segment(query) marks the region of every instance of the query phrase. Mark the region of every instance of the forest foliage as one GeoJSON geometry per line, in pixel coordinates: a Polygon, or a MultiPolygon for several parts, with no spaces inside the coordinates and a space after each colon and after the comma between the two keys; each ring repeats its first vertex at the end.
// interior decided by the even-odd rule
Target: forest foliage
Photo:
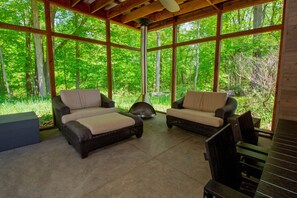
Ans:
{"type": "MultiPolygon", "coordinates": [[[[219,90],[227,92],[237,98],[239,104],[237,114],[251,109],[254,115],[262,118],[262,126],[269,128],[272,119],[280,42],[281,31],[274,31],[260,34],[225,39],[221,40],[221,51],[219,77],[219,90]]],[[[32,110],[36,111],[43,123],[51,122],[51,110],[50,89],[46,42],[45,35],[20,32],[12,30],[0,29],[0,61],[1,65],[0,86],[0,114],[32,110]],[[17,108],[18,101],[23,108],[17,108]]],[[[63,38],[53,37],[53,45],[56,89],[57,93],[64,89],[99,88],[101,92],[107,94],[108,90],[107,77],[107,54],[105,45],[94,44],[63,38]]],[[[199,90],[212,91],[213,87],[216,40],[206,42],[177,47],[177,58],[176,95],[177,99],[183,96],[187,90],[199,90]]],[[[141,93],[141,61],[140,52],[113,46],[111,51],[112,69],[112,94],[117,106],[127,110],[141,93]]],[[[272,26],[282,23],[282,14],[283,4],[281,0],[278,0],[265,4],[224,13],[222,20],[222,35],[256,28],[272,26]]],[[[172,59],[172,47],[148,52],[148,91],[151,95],[151,100],[156,110],[165,111],[170,107],[171,99],[172,59]]],[[[106,42],[106,30],[105,21],[51,6],[52,31],[102,41],[106,42]]],[[[44,6],[42,2],[31,0],[0,0],[0,22],[44,30],[45,26],[44,6]]],[[[212,37],[216,36],[217,15],[206,18],[177,25],[177,42],[181,43],[197,39],[212,37]]],[[[111,23],[111,42],[136,48],[140,47],[140,32],[111,23]]],[[[172,27],[148,33],[148,48],[168,45],[172,44],[172,27]]]]}

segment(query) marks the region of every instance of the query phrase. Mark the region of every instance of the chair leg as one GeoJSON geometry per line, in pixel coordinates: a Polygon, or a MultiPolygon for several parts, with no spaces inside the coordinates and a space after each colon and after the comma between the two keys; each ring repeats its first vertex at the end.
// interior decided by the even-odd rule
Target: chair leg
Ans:
{"type": "Polygon", "coordinates": [[[173,126],[174,125],[170,124],[168,122],[166,123],[168,128],[172,128],[173,126]]]}
{"type": "Polygon", "coordinates": [[[205,189],[204,190],[203,197],[206,198],[211,198],[214,196],[210,193],[205,189]]]}
{"type": "Polygon", "coordinates": [[[81,158],[83,159],[87,157],[88,157],[88,153],[81,153],[81,158]]]}

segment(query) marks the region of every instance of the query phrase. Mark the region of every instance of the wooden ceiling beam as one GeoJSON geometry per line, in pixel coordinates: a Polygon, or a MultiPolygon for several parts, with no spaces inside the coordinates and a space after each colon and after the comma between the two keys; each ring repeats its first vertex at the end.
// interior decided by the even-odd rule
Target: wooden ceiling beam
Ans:
{"type": "Polygon", "coordinates": [[[148,31],[151,32],[149,31],[154,31],[168,27],[172,26],[173,22],[173,18],[171,18],[161,21],[148,25],[148,31]]]}
{"type": "Polygon", "coordinates": [[[208,3],[218,11],[220,11],[220,8],[215,5],[211,0],[206,0],[208,3]]]}
{"type": "Polygon", "coordinates": [[[90,8],[88,4],[84,3],[83,1],[78,4],[74,7],[71,7],[70,3],[69,5],[69,0],[50,0],[50,3],[53,5],[57,5],[55,6],[61,7],[65,9],[77,12],[90,16],[104,20],[105,20],[106,16],[106,11],[98,12],[93,14],[90,12],[90,8]]]}
{"type": "Polygon", "coordinates": [[[131,12],[127,14],[122,16],[122,22],[125,23],[141,18],[152,13],[160,11],[164,9],[163,5],[158,1],[156,1],[146,6],[144,6],[131,12]]]}
{"type": "Polygon", "coordinates": [[[71,4],[71,7],[73,7],[77,5],[81,0],[70,0],[71,4]]]}
{"type": "Polygon", "coordinates": [[[134,8],[139,6],[149,1],[150,0],[126,0],[126,1],[113,8],[108,11],[108,18],[110,19],[119,15],[127,11],[129,11],[134,8]]]}
{"type": "Polygon", "coordinates": [[[111,18],[111,22],[113,22],[115,24],[129,28],[133,29],[134,30],[138,30],[140,29],[138,25],[139,24],[133,21],[130,22],[125,24],[122,23],[119,18],[121,17],[116,17],[112,19],[111,18]]]}
{"type": "Polygon", "coordinates": [[[178,16],[177,19],[177,24],[185,23],[188,22],[205,18],[213,16],[217,14],[218,12],[217,10],[212,7],[207,7],[200,10],[198,10],[178,16]]]}
{"type": "MultiPolygon", "coordinates": [[[[156,22],[164,20],[170,18],[174,16],[178,16],[183,14],[207,7],[211,6],[210,5],[208,1],[194,0],[189,2],[188,2],[181,5],[180,7],[180,11],[175,13],[172,13],[166,10],[164,10],[161,12],[151,15],[149,18],[151,22],[156,22]]],[[[212,4],[216,5],[215,4],[226,2],[228,0],[213,0],[212,3],[212,4]]]]}
{"type": "MultiPolygon", "coordinates": [[[[224,12],[228,12],[234,10],[242,9],[243,8],[265,3],[271,2],[274,0],[238,0],[222,2],[222,0],[214,0],[211,2],[215,4],[222,3],[222,11],[224,12]]],[[[211,6],[198,10],[186,13],[179,16],[177,16],[177,24],[183,23],[208,17],[212,16],[218,13],[218,11],[213,8],[214,7],[209,7],[211,6]]],[[[167,27],[171,25],[172,25],[173,20],[169,19],[171,18],[166,18],[166,19],[152,23],[148,26],[148,31],[153,31],[167,27]],[[170,23],[168,24],[165,23],[170,23]]]]}
{"type": "MultiPolygon", "coordinates": [[[[122,16],[122,22],[125,23],[126,23],[133,20],[141,18],[150,14],[164,10],[165,12],[165,9],[162,4],[158,1],[156,1],[146,6],[144,6],[131,12],[127,14],[122,16]]],[[[180,4],[184,2],[186,0],[176,0],[177,3],[180,4]]],[[[169,18],[174,16],[173,13],[172,13],[166,10],[169,14],[170,13],[170,17],[167,18],[169,18]]]]}
{"type": "Polygon", "coordinates": [[[91,5],[90,3],[90,7],[91,13],[95,13],[96,12],[107,5],[113,2],[113,0],[95,0],[91,5]]]}
{"type": "MultiPolygon", "coordinates": [[[[199,10],[197,10],[193,11],[176,17],[176,24],[180,24],[183,23],[200,19],[212,16],[217,14],[218,12],[217,10],[210,6],[199,10]]],[[[173,18],[169,18],[155,23],[153,23],[148,26],[148,30],[150,31],[154,31],[172,25],[173,20],[171,19],[173,18]]]]}
{"type": "Polygon", "coordinates": [[[274,1],[275,0],[235,0],[233,1],[227,2],[223,4],[223,12],[227,12],[240,9],[257,5],[274,1]]]}

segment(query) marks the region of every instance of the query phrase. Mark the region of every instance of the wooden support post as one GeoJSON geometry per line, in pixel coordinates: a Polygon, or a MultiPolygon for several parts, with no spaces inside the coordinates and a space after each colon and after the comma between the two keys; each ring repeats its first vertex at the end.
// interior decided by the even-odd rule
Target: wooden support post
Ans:
{"type": "Polygon", "coordinates": [[[283,11],[282,22],[281,27],[282,25],[281,32],[281,39],[280,44],[279,57],[277,71],[277,76],[275,90],[274,105],[273,109],[272,124],[271,130],[274,131],[275,131],[277,124],[278,119],[277,115],[279,115],[279,110],[280,92],[280,86],[279,88],[281,77],[281,65],[283,60],[282,60],[284,56],[283,55],[284,45],[285,27],[285,23],[286,17],[288,17],[286,12],[288,8],[287,7],[287,0],[284,0],[283,3],[283,11]]]}
{"type": "Polygon", "coordinates": [[[177,36],[176,19],[174,19],[173,26],[172,49],[172,80],[171,85],[172,83],[171,92],[171,103],[173,103],[175,101],[176,97],[176,50],[177,36]]]}
{"type": "Polygon", "coordinates": [[[50,85],[51,91],[51,95],[52,99],[55,95],[56,97],[55,75],[54,70],[54,61],[53,48],[51,24],[51,20],[53,20],[49,17],[51,16],[50,11],[50,2],[49,0],[45,0],[44,3],[45,8],[46,26],[46,33],[47,49],[48,63],[49,69],[50,85]]]}
{"type": "Polygon", "coordinates": [[[217,16],[217,23],[216,40],[216,46],[215,57],[214,70],[214,74],[213,91],[216,92],[217,92],[219,88],[219,70],[220,62],[221,42],[221,38],[222,20],[222,12],[219,12],[217,16]]]}
{"type": "Polygon", "coordinates": [[[110,28],[110,21],[108,18],[106,21],[106,45],[107,61],[107,69],[108,85],[108,96],[111,100],[112,98],[112,70],[111,53],[111,45],[110,28]]]}

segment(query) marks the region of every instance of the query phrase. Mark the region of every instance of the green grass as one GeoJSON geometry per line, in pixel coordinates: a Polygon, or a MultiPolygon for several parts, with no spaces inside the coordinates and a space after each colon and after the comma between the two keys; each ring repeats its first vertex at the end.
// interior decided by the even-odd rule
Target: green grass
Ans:
{"type": "MultiPolygon", "coordinates": [[[[124,111],[129,111],[130,107],[134,104],[139,96],[140,95],[135,96],[134,94],[127,95],[127,93],[124,97],[115,95],[114,94],[113,99],[115,102],[116,107],[124,111]]],[[[166,109],[170,108],[171,104],[171,102],[170,95],[168,96],[150,96],[149,98],[151,102],[154,109],[162,112],[166,112],[166,109]]]]}
{"type": "Polygon", "coordinates": [[[16,99],[18,98],[10,99],[0,99],[0,115],[11,114],[23,112],[34,111],[38,117],[39,118],[40,128],[44,128],[49,126],[53,126],[52,113],[51,99],[49,98],[42,98],[37,97],[33,98],[28,98],[16,99]]]}

